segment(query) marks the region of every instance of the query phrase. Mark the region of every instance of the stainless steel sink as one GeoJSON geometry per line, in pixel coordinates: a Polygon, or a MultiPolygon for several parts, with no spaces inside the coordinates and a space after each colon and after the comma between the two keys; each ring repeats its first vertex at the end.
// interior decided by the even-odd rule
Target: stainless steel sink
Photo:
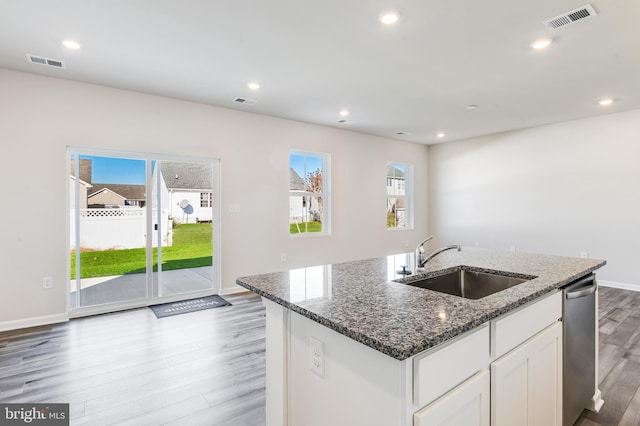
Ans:
{"type": "Polygon", "coordinates": [[[466,268],[440,275],[426,278],[412,277],[395,280],[395,282],[445,293],[469,299],[479,299],[506,289],[523,283],[537,277],[520,275],[516,277],[492,273],[474,271],[466,268]]]}

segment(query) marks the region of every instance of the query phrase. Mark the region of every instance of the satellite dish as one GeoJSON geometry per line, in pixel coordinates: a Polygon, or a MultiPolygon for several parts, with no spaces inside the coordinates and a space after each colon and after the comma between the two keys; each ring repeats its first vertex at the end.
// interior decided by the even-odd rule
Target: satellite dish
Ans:
{"type": "Polygon", "coordinates": [[[187,199],[183,199],[179,204],[182,209],[184,209],[188,207],[189,205],[189,201],[187,199]]]}

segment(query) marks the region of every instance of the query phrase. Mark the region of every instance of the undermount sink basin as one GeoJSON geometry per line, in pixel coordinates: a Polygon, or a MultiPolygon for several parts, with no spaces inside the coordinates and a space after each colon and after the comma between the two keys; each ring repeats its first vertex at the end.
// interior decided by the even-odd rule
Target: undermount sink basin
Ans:
{"type": "Polygon", "coordinates": [[[462,269],[436,276],[426,278],[412,277],[395,280],[395,282],[440,292],[469,299],[479,299],[506,289],[523,283],[537,277],[529,276],[524,276],[516,277],[484,272],[479,272],[463,268],[462,269]]]}

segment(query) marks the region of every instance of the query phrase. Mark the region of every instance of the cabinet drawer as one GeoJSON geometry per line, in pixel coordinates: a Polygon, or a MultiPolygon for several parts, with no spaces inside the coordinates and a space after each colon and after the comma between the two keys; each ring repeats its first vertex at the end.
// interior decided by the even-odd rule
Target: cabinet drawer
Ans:
{"type": "Polygon", "coordinates": [[[415,358],[413,362],[413,397],[414,405],[422,407],[438,398],[482,369],[486,369],[489,364],[489,346],[490,342],[488,325],[482,325],[473,331],[441,346],[438,346],[415,358]]]}
{"type": "Polygon", "coordinates": [[[483,370],[434,402],[414,414],[413,426],[430,426],[434,425],[449,426],[490,426],[490,376],[487,370],[483,370]]]}
{"type": "Polygon", "coordinates": [[[562,317],[562,292],[558,291],[540,300],[540,299],[530,304],[525,305],[517,310],[491,322],[491,352],[494,359],[503,355],[555,322],[562,317]]]}

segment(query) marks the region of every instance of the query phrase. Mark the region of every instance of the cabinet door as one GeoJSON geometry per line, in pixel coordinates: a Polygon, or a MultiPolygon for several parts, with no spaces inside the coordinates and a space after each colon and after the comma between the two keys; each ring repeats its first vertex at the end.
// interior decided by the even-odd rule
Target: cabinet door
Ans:
{"type": "Polygon", "coordinates": [[[489,426],[490,420],[490,376],[488,370],[483,370],[426,407],[414,414],[414,426],[489,426]]]}
{"type": "Polygon", "coordinates": [[[498,360],[491,364],[491,379],[492,383],[491,410],[492,426],[511,426],[518,425],[541,426],[562,425],[562,325],[557,323],[544,330],[498,360]]]}

